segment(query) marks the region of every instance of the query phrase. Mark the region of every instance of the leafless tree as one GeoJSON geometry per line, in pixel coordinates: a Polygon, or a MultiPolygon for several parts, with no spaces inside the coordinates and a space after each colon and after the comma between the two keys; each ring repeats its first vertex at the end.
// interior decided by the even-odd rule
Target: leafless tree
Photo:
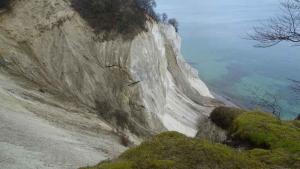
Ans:
{"type": "Polygon", "coordinates": [[[263,90],[258,88],[254,88],[253,90],[250,90],[252,98],[252,104],[259,107],[260,108],[264,109],[265,111],[269,111],[275,116],[279,119],[281,119],[281,113],[282,109],[279,101],[280,99],[281,98],[277,95],[263,90]]]}
{"type": "Polygon", "coordinates": [[[258,41],[259,43],[256,47],[269,47],[277,44],[283,41],[287,41],[292,43],[296,46],[300,46],[300,0],[286,0],[285,2],[281,3],[281,8],[283,12],[280,16],[278,16],[271,18],[268,22],[264,23],[263,22],[261,26],[254,27],[254,32],[251,34],[249,34],[249,38],[252,40],[258,41]]]}
{"type": "Polygon", "coordinates": [[[162,16],[162,21],[163,23],[167,23],[168,19],[168,15],[165,13],[163,13],[162,16]]]}
{"type": "Polygon", "coordinates": [[[292,85],[290,87],[294,92],[299,93],[300,93],[300,81],[292,79],[288,79],[292,82],[292,85]]]}
{"type": "MultiPolygon", "coordinates": [[[[275,45],[283,41],[291,42],[295,46],[300,46],[300,0],[286,0],[281,4],[282,14],[278,16],[272,18],[268,21],[264,23],[260,26],[254,27],[254,32],[251,34],[249,34],[249,39],[260,42],[255,47],[270,47],[275,45]]],[[[267,107],[272,110],[273,114],[280,117],[280,113],[281,109],[278,101],[278,97],[267,93],[268,97],[263,97],[259,96],[259,105],[263,107],[267,107]]],[[[292,83],[290,88],[296,93],[300,95],[300,81],[293,79],[289,79],[292,83]]],[[[255,95],[257,98],[257,93],[255,95]]]]}

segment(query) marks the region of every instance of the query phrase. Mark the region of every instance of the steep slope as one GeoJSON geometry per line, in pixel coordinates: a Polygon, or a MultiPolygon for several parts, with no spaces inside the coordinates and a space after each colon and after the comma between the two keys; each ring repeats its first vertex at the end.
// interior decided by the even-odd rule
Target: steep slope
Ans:
{"type": "Polygon", "coordinates": [[[86,169],[174,169],[264,169],[300,169],[300,124],[298,120],[284,121],[280,121],[275,117],[268,113],[260,112],[250,112],[243,110],[232,108],[223,107],[214,110],[212,114],[217,114],[226,119],[224,123],[215,118],[212,123],[225,129],[228,138],[226,144],[214,143],[214,139],[207,141],[206,139],[190,138],[176,132],[170,132],[162,133],[149,139],[138,146],[132,148],[123,153],[116,159],[104,161],[93,167],[83,167],[86,169]],[[231,140],[234,145],[227,142],[231,140]],[[225,125],[223,124],[228,124],[228,129],[225,125]]]}
{"type": "MultiPolygon", "coordinates": [[[[84,20],[70,6],[70,2],[66,0],[45,0],[41,1],[31,0],[22,1],[16,0],[12,5],[12,9],[8,12],[0,12],[0,60],[1,70],[0,74],[3,80],[0,86],[4,99],[7,95],[14,100],[9,109],[1,109],[0,122],[12,126],[7,122],[20,123],[13,117],[8,118],[6,114],[14,114],[20,118],[24,115],[39,119],[39,123],[46,119],[50,126],[36,125],[44,129],[54,126],[65,132],[73,131],[78,135],[70,139],[77,139],[80,135],[84,138],[91,135],[95,138],[102,137],[104,141],[108,134],[121,130],[129,135],[132,141],[140,142],[138,136],[146,136],[168,130],[174,130],[193,137],[197,131],[197,122],[199,118],[205,118],[216,105],[221,104],[214,100],[207,87],[198,77],[197,71],[190,67],[184,60],[180,53],[180,39],[172,26],[150,22],[146,23],[149,31],[140,33],[131,40],[124,40],[121,35],[111,40],[105,40],[100,35],[96,35],[84,20]],[[22,106],[22,112],[17,108],[22,106]]],[[[111,157],[114,150],[116,155],[121,152],[122,148],[115,150],[101,145],[87,144],[91,151],[105,152],[106,157],[111,157]]],[[[11,144],[17,146],[22,146],[26,149],[30,146],[28,142],[11,142],[5,134],[0,140],[1,147],[11,144]]],[[[14,131],[27,127],[30,120],[8,132],[15,136],[13,139],[19,139],[14,131]]],[[[108,139],[113,144],[117,144],[119,138],[110,134],[112,138],[108,139]]],[[[51,135],[52,131],[34,130],[38,136],[44,132],[51,135]]],[[[72,157],[73,151],[69,150],[70,154],[66,155],[67,160],[72,157]]],[[[52,139],[46,139],[50,144],[52,139]]],[[[2,106],[9,105],[3,102],[2,106]]],[[[32,138],[29,134],[27,138],[32,138]]]]}

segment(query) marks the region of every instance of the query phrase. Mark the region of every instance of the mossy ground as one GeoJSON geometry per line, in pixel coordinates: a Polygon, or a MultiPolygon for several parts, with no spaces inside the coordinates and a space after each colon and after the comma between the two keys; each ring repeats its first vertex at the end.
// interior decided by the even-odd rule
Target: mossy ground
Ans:
{"type": "Polygon", "coordinates": [[[230,133],[231,138],[249,142],[254,146],[249,150],[238,150],[222,144],[213,143],[209,141],[190,138],[175,132],[167,132],[156,136],[137,147],[130,149],[121,155],[118,159],[111,161],[103,162],[96,166],[84,169],[270,169],[280,169],[285,168],[296,169],[300,168],[300,134],[299,121],[280,121],[271,115],[258,112],[244,112],[231,120],[230,133]]]}
{"type": "Polygon", "coordinates": [[[86,169],[194,169],[199,168],[203,169],[220,168],[228,169],[241,168],[247,169],[258,168],[264,168],[265,165],[250,158],[245,154],[232,149],[224,145],[218,144],[213,144],[207,141],[190,138],[176,132],[168,132],[159,135],[135,148],[130,149],[121,155],[118,160],[111,162],[104,162],[95,167],[91,167],[86,169]]]}
{"type": "Polygon", "coordinates": [[[250,141],[254,146],[267,148],[272,149],[282,148],[290,152],[300,152],[300,129],[296,122],[292,121],[281,121],[268,114],[264,113],[256,112],[248,112],[250,113],[245,113],[236,118],[233,125],[231,133],[233,137],[238,139],[250,141]]]}
{"type": "Polygon", "coordinates": [[[246,141],[252,143],[253,147],[257,147],[258,148],[247,151],[246,153],[260,161],[270,166],[270,168],[291,168],[300,169],[300,126],[298,121],[281,121],[269,114],[258,112],[247,112],[242,114],[235,119],[231,129],[231,135],[233,139],[237,139],[246,141]],[[265,149],[259,148],[259,147],[263,147],[265,149]]]}

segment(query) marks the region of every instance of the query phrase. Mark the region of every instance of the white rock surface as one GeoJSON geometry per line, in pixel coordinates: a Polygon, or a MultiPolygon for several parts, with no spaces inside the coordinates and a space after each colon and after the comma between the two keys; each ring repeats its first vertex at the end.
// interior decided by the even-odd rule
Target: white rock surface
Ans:
{"type": "Polygon", "coordinates": [[[53,104],[43,103],[30,97],[34,95],[39,98],[40,93],[24,90],[15,85],[12,80],[0,75],[0,168],[7,169],[71,169],[89,165],[94,165],[101,160],[115,157],[125,150],[125,147],[121,146],[119,142],[119,137],[113,134],[110,128],[104,123],[91,114],[84,113],[84,111],[77,113],[68,106],[60,107],[65,104],[52,102],[53,104]]]}
{"type": "MultiPolygon", "coordinates": [[[[172,26],[148,22],[149,31],[141,33],[131,40],[124,40],[120,37],[109,41],[100,40],[86,23],[70,6],[69,1],[63,0],[28,0],[15,2],[11,12],[0,14],[0,59],[1,71],[0,96],[1,104],[4,108],[0,108],[0,125],[5,128],[0,128],[0,158],[9,157],[14,161],[15,165],[11,162],[0,159],[0,168],[10,165],[14,168],[25,165],[44,168],[69,168],[65,165],[81,166],[85,161],[93,163],[107,157],[112,157],[125,149],[120,146],[117,151],[109,147],[109,143],[117,146],[119,138],[111,134],[114,129],[111,124],[103,122],[96,114],[103,113],[120,112],[128,114],[132,127],[131,132],[142,134],[158,133],[167,130],[178,131],[193,137],[197,132],[197,123],[199,118],[207,116],[218,103],[213,98],[207,87],[198,77],[198,72],[186,63],[180,53],[180,38],[172,26]],[[29,154],[22,159],[18,153],[29,154]],[[49,151],[46,157],[40,155],[49,151]],[[33,159],[32,163],[26,159],[27,157],[33,159]],[[54,155],[61,152],[62,156],[54,155]]],[[[131,138],[138,142],[138,138],[130,133],[131,138]]]]}

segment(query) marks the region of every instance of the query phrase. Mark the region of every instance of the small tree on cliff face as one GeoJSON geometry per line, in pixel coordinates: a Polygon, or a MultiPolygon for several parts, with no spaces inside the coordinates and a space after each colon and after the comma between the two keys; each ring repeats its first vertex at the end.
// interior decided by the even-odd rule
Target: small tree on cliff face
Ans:
{"type": "Polygon", "coordinates": [[[169,19],[168,23],[171,24],[175,29],[177,33],[179,30],[179,25],[178,21],[174,18],[170,19],[169,19]]]}
{"type": "Polygon", "coordinates": [[[167,23],[168,21],[168,15],[165,13],[163,13],[162,16],[162,21],[163,23],[167,23]]]}
{"type": "Polygon", "coordinates": [[[146,14],[156,21],[159,22],[160,22],[160,15],[156,13],[154,9],[156,6],[157,5],[155,0],[135,0],[135,2],[139,9],[140,9],[146,14]]]}
{"type": "Polygon", "coordinates": [[[135,0],[136,3],[138,7],[144,11],[145,13],[149,14],[153,12],[155,7],[156,7],[156,3],[155,0],[135,0]]]}
{"type": "Polygon", "coordinates": [[[282,15],[271,18],[269,21],[260,26],[256,27],[254,27],[254,33],[249,35],[250,39],[254,40],[259,42],[258,47],[269,47],[277,44],[283,41],[291,42],[292,43],[297,46],[299,46],[300,44],[300,0],[286,0],[282,5],[281,3],[283,12],[282,15]]]}

